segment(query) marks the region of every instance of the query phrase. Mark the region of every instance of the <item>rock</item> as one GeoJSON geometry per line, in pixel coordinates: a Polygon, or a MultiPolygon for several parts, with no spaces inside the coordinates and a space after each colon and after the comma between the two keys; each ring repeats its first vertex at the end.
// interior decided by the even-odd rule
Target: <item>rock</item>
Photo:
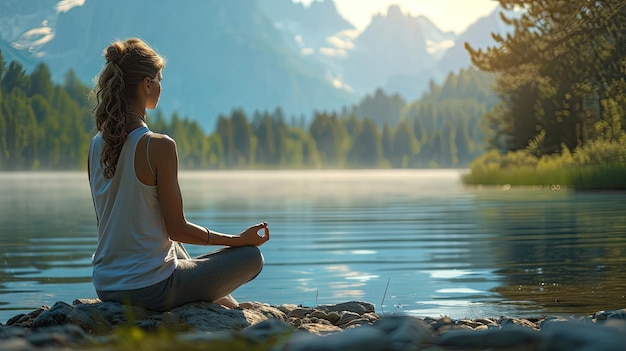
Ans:
{"type": "Polygon", "coordinates": [[[602,321],[609,320],[613,319],[626,320],[626,308],[622,309],[620,309],[605,311],[601,311],[597,312],[592,315],[592,319],[596,321],[602,321]]]}
{"type": "Polygon", "coordinates": [[[539,329],[539,326],[535,323],[528,319],[510,318],[512,317],[502,316],[498,321],[499,326],[500,324],[500,328],[503,328],[511,326],[521,326],[531,328],[537,330],[539,329]]]}
{"type": "Polygon", "coordinates": [[[2,351],[37,351],[37,348],[24,339],[18,338],[13,338],[8,340],[3,340],[2,345],[2,351]]]}
{"type": "Polygon", "coordinates": [[[475,322],[480,323],[488,327],[499,327],[496,321],[492,319],[488,318],[478,318],[474,320],[475,322]]]}
{"type": "Polygon", "coordinates": [[[88,315],[93,320],[95,329],[92,332],[99,335],[109,333],[114,326],[123,325],[127,325],[135,321],[140,321],[158,316],[161,313],[146,310],[136,306],[129,306],[113,302],[101,302],[97,299],[85,300],[73,306],[77,311],[81,311],[88,315]]]}
{"type": "Polygon", "coordinates": [[[365,302],[351,301],[349,302],[341,303],[333,305],[320,305],[317,309],[321,310],[328,313],[333,311],[337,312],[341,312],[346,311],[355,313],[360,315],[371,312],[376,312],[373,304],[365,302]]]}
{"type": "Polygon", "coordinates": [[[373,322],[378,320],[381,318],[375,313],[370,312],[368,313],[364,313],[361,317],[366,319],[370,322],[373,322]]]}
{"type": "Polygon", "coordinates": [[[19,314],[10,318],[7,322],[6,326],[13,326],[21,320],[27,317],[27,315],[25,314],[19,314]]]}
{"type": "Polygon", "coordinates": [[[416,350],[420,344],[432,344],[434,340],[429,324],[421,320],[408,316],[392,316],[383,318],[373,324],[374,327],[388,335],[391,345],[391,349],[396,350],[416,350]]]}
{"type": "Polygon", "coordinates": [[[515,347],[527,350],[535,350],[542,340],[538,332],[532,329],[519,326],[510,326],[505,329],[490,329],[478,331],[470,330],[452,330],[437,337],[436,344],[440,346],[447,347],[483,350],[482,349],[515,347]]]}
{"type": "Polygon", "coordinates": [[[240,330],[257,323],[264,321],[268,319],[263,313],[255,310],[245,309],[227,309],[218,304],[206,302],[198,302],[175,308],[170,311],[178,320],[196,330],[210,332],[225,330],[240,330]]]}
{"type": "Polygon", "coordinates": [[[349,323],[354,320],[360,319],[362,317],[358,314],[353,312],[347,311],[340,315],[340,319],[334,324],[338,326],[343,326],[348,324],[349,323]]]}
{"type": "Polygon", "coordinates": [[[328,320],[328,315],[326,312],[319,310],[314,310],[311,314],[312,317],[315,317],[319,319],[323,319],[328,320]]]}
{"type": "Polygon", "coordinates": [[[353,320],[341,326],[344,330],[370,324],[368,319],[363,318],[359,318],[354,320],[353,320]]]}
{"type": "Polygon", "coordinates": [[[320,335],[326,335],[338,332],[342,332],[344,330],[337,326],[332,325],[328,324],[308,323],[300,323],[296,328],[301,331],[305,331],[311,334],[320,335]]]}
{"type": "Polygon", "coordinates": [[[624,351],[626,343],[626,328],[613,328],[595,324],[584,323],[576,321],[570,321],[567,323],[546,323],[544,329],[540,330],[543,337],[543,343],[542,348],[546,350],[555,351],[575,350],[580,351],[624,351]]]}
{"type": "Polygon", "coordinates": [[[96,298],[78,298],[80,299],[75,299],[72,303],[72,305],[87,304],[92,304],[99,303],[103,302],[100,299],[96,298]]]}
{"type": "Polygon", "coordinates": [[[240,307],[245,310],[253,310],[264,315],[268,318],[272,318],[277,319],[283,321],[287,321],[287,315],[277,307],[270,306],[269,304],[257,302],[245,302],[240,304],[240,307]]]}
{"type": "Polygon", "coordinates": [[[570,321],[569,319],[563,317],[557,316],[549,316],[540,322],[539,326],[540,330],[543,330],[546,326],[547,324],[554,323],[566,323],[570,321]]]}
{"type": "Polygon", "coordinates": [[[37,328],[59,325],[70,324],[77,325],[87,331],[93,331],[95,328],[95,323],[88,315],[82,311],[77,310],[72,306],[64,302],[57,302],[48,310],[41,313],[33,320],[32,327],[37,328]]]}
{"type": "Polygon", "coordinates": [[[370,351],[388,350],[389,338],[384,332],[371,326],[367,325],[358,328],[350,329],[340,333],[336,333],[324,336],[318,336],[310,334],[305,334],[297,333],[288,340],[282,350],[297,351],[370,351]]]}
{"type": "Polygon", "coordinates": [[[339,320],[340,320],[341,316],[338,312],[334,311],[327,313],[327,319],[331,324],[336,325],[339,320]]]}
{"type": "Polygon", "coordinates": [[[444,328],[446,327],[450,327],[453,323],[453,321],[448,316],[444,316],[438,319],[428,318],[424,319],[431,325],[433,330],[438,331],[443,328],[447,330],[450,328],[444,328]]]}
{"type": "Polygon", "coordinates": [[[300,307],[295,309],[291,310],[287,316],[289,317],[298,318],[304,318],[309,315],[315,311],[315,309],[311,308],[304,308],[300,307]]]}
{"type": "Polygon", "coordinates": [[[299,307],[298,305],[292,304],[283,304],[276,307],[287,316],[290,312],[299,307]]]}
{"type": "Polygon", "coordinates": [[[480,326],[483,326],[483,324],[479,322],[471,320],[460,320],[458,322],[471,328],[472,329],[474,329],[480,326]]]}
{"type": "Polygon", "coordinates": [[[68,347],[78,345],[84,342],[89,337],[80,326],[68,324],[67,325],[63,325],[41,328],[36,332],[29,335],[24,338],[31,344],[39,348],[48,347],[68,347]]]}
{"type": "MultiPolygon", "coordinates": [[[[105,335],[111,332],[114,326],[130,324],[130,321],[143,321],[152,316],[160,315],[155,312],[151,312],[135,306],[125,306],[119,303],[107,302],[102,302],[94,299],[86,301],[80,300],[75,301],[76,305],[72,306],[64,302],[58,302],[54,304],[52,308],[43,311],[32,321],[32,328],[38,328],[57,325],[72,324],[80,326],[83,330],[91,334],[98,335],[105,335]]],[[[149,324],[146,321],[144,325],[149,324]]]]}
{"type": "Polygon", "coordinates": [[[269,319],[262,322],[255,324],[244,329],[238,334],[251,341],[262,344],[290,334],[294,332],[294,328],[286,322],[276,319],[269,319]]]}
{"type": "Polygon", "coordinates": [[[15,316],[11,318],[7,321],[7,326],[17,326],[27,328],[31,328],[32,326],[33,320],[43,312],[49,310],[49,306],[41,306],[41,307],[27,314],[20,314],[15,316]]]}
{"type": "Polygon", "coordinates": [[[224,330],[225,331],[206,333],[208,332],[195,332],[197,331],[182,333],[177,335],[175,340],[187,343],[197,344],[201,343],[224,342],[228,342],[234,339],[235,335],[232,331],[228,331],[224,330]]]}
{"type": "Polygon", "coordinates": [[[4,326],[0,327],[0,340],[7,340],[5,339],[24,337],[31,333],[32,332],[28,329],[19,327],[11,326],[4,326]]]}
{"type": "MultiPolygon", "coordinates": [[[[149,319],[145,320],[139,321],[135,323],[135,326],[147,332],[155,332],[160,329],[159,328],[163,327],[163,323],[160,321],[153,319],[149,319]]],[[[177,330],[184,330],[184,328],[177,328],[177,330]]]]}

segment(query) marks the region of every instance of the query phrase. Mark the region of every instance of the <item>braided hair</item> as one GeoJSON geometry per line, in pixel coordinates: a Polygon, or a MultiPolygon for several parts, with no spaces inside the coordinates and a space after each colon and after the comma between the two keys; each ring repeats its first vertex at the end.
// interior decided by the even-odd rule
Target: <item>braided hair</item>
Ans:
{"type": "Polygon", "coordinates": [[[142,40],[137,38],[133,38],[122,41],[116,41],[109,45],[104,51],[106,62],[101,72],[96,78],[96,84],[92,93],[97,101],[94,110],[96,128],[101,133],[105,143],[99,160],[106,178],[112,178],[115,173],[118,160],[123,146],[128,134],[126,130],[128,112],[130,103],[136,96],[138,84],[146,77],[155,78],[165,65],[165,60],[160,56],[142,40]]]}

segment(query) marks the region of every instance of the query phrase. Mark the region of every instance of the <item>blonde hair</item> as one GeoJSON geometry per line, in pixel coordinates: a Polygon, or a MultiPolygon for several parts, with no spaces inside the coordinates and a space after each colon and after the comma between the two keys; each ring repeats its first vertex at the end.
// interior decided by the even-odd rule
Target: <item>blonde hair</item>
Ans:
{"type": "Polygon", "coordinates": [[[100,163],[103,169],[105,178],[112,178],[115,173],[118,159],[127,136],[126,128],[127,124],[127,115],[130,103],[135,97],[138,85],[146,76],[154,80],[165,65],[165,60],[160,56],[142,40],[137,38],[131,38],[123,41],[115,41],[104,50],[104,55],[106,59],[106,64],[96,79],[96,84],[92,93],[96,101],[94,112],[97,131],[101,133],[105,143],[100,158],[100,163]]]}

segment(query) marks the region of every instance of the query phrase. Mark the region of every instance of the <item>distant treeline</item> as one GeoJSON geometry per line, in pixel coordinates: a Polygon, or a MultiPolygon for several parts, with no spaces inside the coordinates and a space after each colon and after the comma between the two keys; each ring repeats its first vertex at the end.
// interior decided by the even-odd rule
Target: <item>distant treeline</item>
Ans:
{"type": "MultiPolygon", "coordinates": [[[[498,102],[491,89],[492,75],[469,69],[450,74],[442,85],[431,84],[430,91],[420,99],[410,103],[397,95],[388,95],[380,89],[353,106],[345,107],[340,111],[314,112],[311,118],[285,116],[280,108],[270,111],[255,111],[250,114],[241,109],[235,109],[228,115],[219,116],[214,131],[208,135],[194,118],[182,117],[175,113],[168,117],[158,110],[149,117],[150,130],[170,135],[177,141],[181,169],[369,168],[465,167],[475,158],[484,152],[483,133],[480,119],[498,102]]],[[[67,73],[62,84],[52,83],[50,71],[44,63],[39,65],[28,75],[19,62],[5,63],[0,51],[0,170],[55,170],[84,168],[90,140],[95,131],[91,106],[87,98],[89,90],[72,71],[67,73]]]]}

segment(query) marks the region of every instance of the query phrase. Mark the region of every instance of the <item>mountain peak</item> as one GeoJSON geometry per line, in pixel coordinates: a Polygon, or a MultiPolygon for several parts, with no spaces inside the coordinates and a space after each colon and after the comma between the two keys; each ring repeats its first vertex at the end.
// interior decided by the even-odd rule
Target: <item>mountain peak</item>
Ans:
{"type": "Polygon", "coordinates": [[[397,19],[405,17],[399,5],[393,4],[394,5],[390,5],[387,12],[387,17],[391,19],[397,19]]]}

